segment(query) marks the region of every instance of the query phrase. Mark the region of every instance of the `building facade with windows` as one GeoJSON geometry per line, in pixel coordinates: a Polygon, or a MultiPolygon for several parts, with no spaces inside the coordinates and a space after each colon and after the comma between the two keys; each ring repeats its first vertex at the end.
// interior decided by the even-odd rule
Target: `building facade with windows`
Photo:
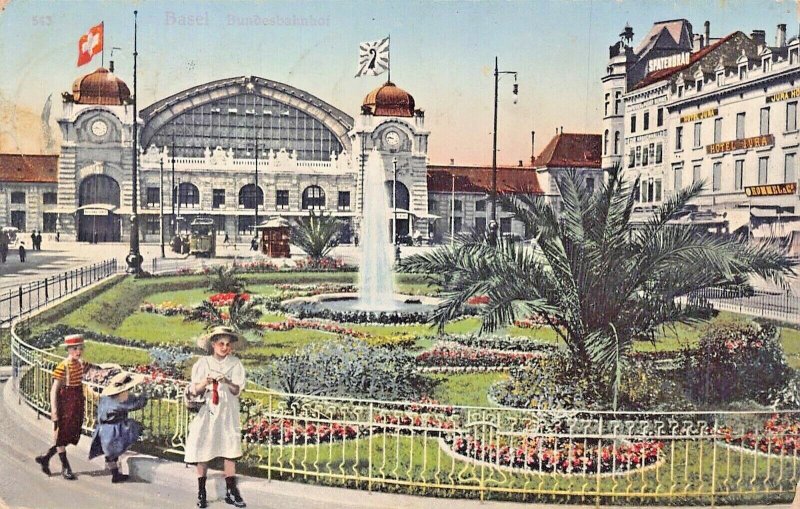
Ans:
{"type": "Polygon", "coordinates": [[[54,234],[57,230],[57,192],[58,156],[46,155],[0,154],[0,217],[6,218],[0,226],[13,226],[24,232],[36,230],[54,234]]]}
{"type": "Polygon", "coordinates": [[[764,30],[754,30],[748,35],[738,31],[719,38],[712,38],[708,21],[703,34],[694,34],[687,20],[657,22],[636,48],[631,45],[633,31],[627,26],[618,43],[610,47],[609,67],[602,81],[607,94],[623,87],[621,114],[604,116],[604,129],[612,133],[621,128],[622,148],[618,151],[604,149],[603,166],[621,165],[630,178],[639,177],[637,210],[646,211],[660,204],[675,192],[695,182],[704,181],[704,190],[693,202],[691,212],[679,221],[706,225],[715,231],[730,233],[746,226],[754,237],[790,237],[794,231],[800,231],[800,203],[797,190],[797,157],[798,149],[797,102],[800,97],[800,42],[797,37],[787,40],[786,25],[778,24],[773,45],[768,44],[764,30]]]}

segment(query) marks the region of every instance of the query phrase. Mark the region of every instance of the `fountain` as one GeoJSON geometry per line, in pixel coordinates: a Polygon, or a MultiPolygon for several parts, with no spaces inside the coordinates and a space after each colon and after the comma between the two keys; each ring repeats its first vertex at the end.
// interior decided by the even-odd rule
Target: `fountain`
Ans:
{"type": "Polygon", "coordinates": [[[359,294],[328,294],[292,299],[282,303],[290,310],[305,316],[340,316],[345,319],[391,322],[423,321],[440,300],[432,297],[399,295],[394,291],[394,281],[392,247],[389,230],[390,202],[385,183],[385,172],[380,154],[374,149],[366,165],[363,185],[364,201],[362,213],[360,243],[359,294]]]}

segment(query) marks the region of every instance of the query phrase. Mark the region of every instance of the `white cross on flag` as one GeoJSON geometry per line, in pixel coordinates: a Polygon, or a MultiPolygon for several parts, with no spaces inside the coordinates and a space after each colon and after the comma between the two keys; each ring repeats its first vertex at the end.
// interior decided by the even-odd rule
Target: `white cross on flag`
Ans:
{"type": "Polygon", "coordinates": [[[103,50],[104,34],[104,26],[102,22],[101,23],[89,29],[87,33],[81,36],[78,43],[79,56],[78,57],[77,66],[81,66],[90,62],[93,56],[103,50]]]}
{"type": "Polygon", "coordinates": [[[359,49],[359,69],[355,77],[366,76],[364,75],[375,76],[381,74],[389,69],[389,36],[381,40],[361,43],[359,49]]]}

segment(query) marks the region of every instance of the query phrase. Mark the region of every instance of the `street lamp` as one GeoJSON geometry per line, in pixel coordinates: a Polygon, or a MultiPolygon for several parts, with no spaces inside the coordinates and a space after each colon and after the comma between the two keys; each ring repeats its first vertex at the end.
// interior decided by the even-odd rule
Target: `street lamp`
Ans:
{"type": "Polygon", "coordinates": [[[497,141],[498,119],[498,89],[499,79],[501,74],[513,74],[515,81],[513,85],[512,91],[515,97],[514,101],[515,105],[518,94],[518,84],[516,83],[517,71],[498,71],[498,60],[497,56],[495,60],[494,79],[494,97],[493,138],[492,171],[492,192],[491,203],[492,207],[491,220],[496,223],[497,219],[496,210],[497,186],[497,141]]]}
{"type": "Polygon", "coordinates": [[[132,214],[130,218],[131,224],[129,244],[130,244],[130,252],[126,258],[126,262],[128,266],[128,272],[138,276],[141,274],[141,268],[142,258],[139,247],[138,206],[137,207],[138,197],[138,123],[137,119],[138,115],[137,106],[137,58],[138,54],[137,47],[137,12],[135,9],[134,14],[134,40],[133,63],[133,99],[132,154],[133,158],[132,165],[132,214]]]}
{"type": "Polygon", "coordinates": [[[161,257],[165,259],[164,230],[164,181],[164,157],[167,150],[165,146],[159,159],[160,163],[160,194],[159,198],[160,206],[160,241],[161,257]]]}
{"type": "Polygon", "coordinates": [[[396,194],[397,172],[397,157],[393,157],[392,163],[393,165],[393,183],[392,188],[393,221],[392,228],[394,249],[395,251],[395,262],[400,262],[400,247],[398,243],[397,224],[397,211],[396,194]]]}

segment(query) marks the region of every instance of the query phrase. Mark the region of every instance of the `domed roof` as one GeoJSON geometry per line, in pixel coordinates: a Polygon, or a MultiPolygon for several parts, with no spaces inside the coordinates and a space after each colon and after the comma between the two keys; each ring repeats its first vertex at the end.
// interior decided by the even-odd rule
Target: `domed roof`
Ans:
{"type": "Polygon", "coordinates": [[[365,98],[362,105],[362,111],[368,112],[376,116],[386,116],[409,117],[413,116],[415,107],[415,102],[413,97],[409,93],[393,84],[392,82],[388,81],[386,83],[370,92],[365,98]]]}
{"type": "Polygon", "coordinates": [[[72,93],[74,102],[80,104],[115,105],[121,105],[127,102],[131,96],[128,86],[120,79],[103,67],[101,67],[96,70],[75,80],[72,87],[72,93]]]}

